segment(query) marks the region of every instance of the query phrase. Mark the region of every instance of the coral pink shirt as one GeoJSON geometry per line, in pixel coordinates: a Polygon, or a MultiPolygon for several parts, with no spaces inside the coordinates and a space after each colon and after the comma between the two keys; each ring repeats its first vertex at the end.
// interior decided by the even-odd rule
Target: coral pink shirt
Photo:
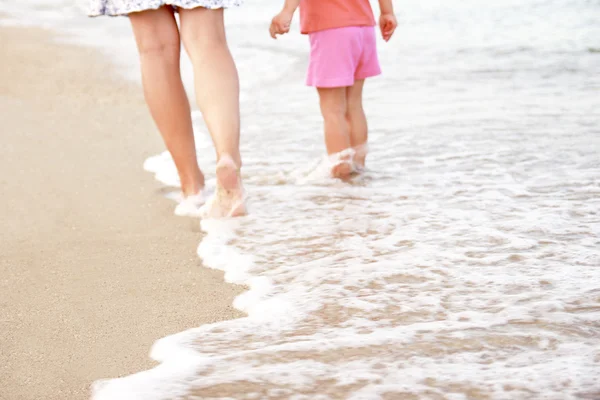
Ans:
{"type": "Polygon", "coordinates": [[[331,29],[352,26],[373,26],[376,24],[373,12],[369,0],[301,0],[300,7],[300,15],[301,33],[306,34],[327,29],[331,29]]]}

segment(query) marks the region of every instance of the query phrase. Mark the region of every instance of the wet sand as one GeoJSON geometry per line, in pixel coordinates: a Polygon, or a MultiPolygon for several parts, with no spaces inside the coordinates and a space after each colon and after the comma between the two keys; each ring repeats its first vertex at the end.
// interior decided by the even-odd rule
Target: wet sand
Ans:
{"type": "Polygon", "coordinates": [[[154,366],[147,353],[156,339],[206,323],[238,317],[239,313],[230,306],[241,289],[224,283],[222,273],[202,268],[195,251],[201,237],[197,220],[173,217],[174,204],[161,196],[159,185],[141,168],[144,158],[164,149],[145,107],[140,88],[118,77],[107,61],[95,50],[52,43],[52,34],[38,29],[2,27],[0,31],[0,128],[2,135],[0,150],[0,237],[0,400],[40,399],[89,399],[89,386],[94,380],[130,374],[154,366]]]}

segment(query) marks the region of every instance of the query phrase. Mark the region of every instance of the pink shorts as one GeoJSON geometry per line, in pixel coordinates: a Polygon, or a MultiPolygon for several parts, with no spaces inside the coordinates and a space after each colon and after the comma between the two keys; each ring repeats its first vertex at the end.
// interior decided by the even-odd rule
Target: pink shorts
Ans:
{"type": "Polygon", "coordinates": [[[350,87],[358,80],[379,75],[381,71],[377,54],[375,28],[371,26],[353,26],[320,31],[309,34],[311,46],[310,60],[307,77],[307,85],[321,88],[350,87]]]}

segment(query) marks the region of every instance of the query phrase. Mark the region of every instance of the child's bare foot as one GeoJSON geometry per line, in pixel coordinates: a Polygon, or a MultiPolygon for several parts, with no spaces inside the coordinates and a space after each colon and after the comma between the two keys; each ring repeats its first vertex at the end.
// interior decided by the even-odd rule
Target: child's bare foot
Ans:
{"type": "Polygon", "coordinates": [[[344,180],[349,179],[354,171],[353,159],[354,153],[354,149],[346,149],[341,152],[330,155],[330,160],[332,165],[331,170],[331,175],[335,178],[344,180]]]}
{"type": "Polygon", "coordinates": [[[360,145],[352,147],[355,152],[354,157],[354,161],[356,172],[360,173],[365,170],[366,161],[366,157],[368,153],[368,145],[366,142],[360,145]]]}
{"type": "Polygon", "coordinates": [[[217,185],[215,193],[212,197],[202,208],[201,213],[201,217],[206,218],[222,218],[242,216],[247,214],[245,203],[245,195],[242,183],[239,169],[229,155],[222,155],[217,165],[216,170],[217,185]]]}

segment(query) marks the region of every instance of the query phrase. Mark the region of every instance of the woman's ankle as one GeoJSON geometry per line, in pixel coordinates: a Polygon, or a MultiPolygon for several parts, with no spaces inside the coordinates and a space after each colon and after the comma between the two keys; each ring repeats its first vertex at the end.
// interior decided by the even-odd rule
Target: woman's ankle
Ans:
{"type": "Polygon", "coordinates": [[[182,192],[185,197],[196,195],[204,189],[205,183],[204,175],[200,171],[192,178],[187,178],[180,177],[181,184],[181,188],[182,192]]]}
{"type": "Polygon", "coordinates": [[[221,165],[225,163],[233,162],[237,170],[240,170],[242,165],[240,153],[234,154],[224,152],[217,155],[217,166],[221,165]]]}

